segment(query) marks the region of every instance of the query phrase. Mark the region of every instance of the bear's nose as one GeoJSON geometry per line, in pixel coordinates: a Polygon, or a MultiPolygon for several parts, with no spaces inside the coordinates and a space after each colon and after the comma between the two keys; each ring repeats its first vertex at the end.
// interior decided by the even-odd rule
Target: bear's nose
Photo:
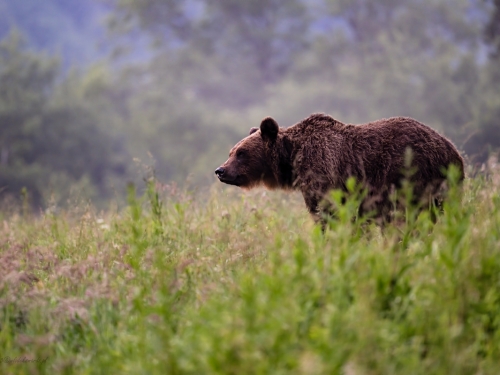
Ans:
{"type": "Polygon", "coordinates": [[[215,170],[215,174],[220,177],[225,173],[225,169],[221,167],[220,167],[215,170]]]}

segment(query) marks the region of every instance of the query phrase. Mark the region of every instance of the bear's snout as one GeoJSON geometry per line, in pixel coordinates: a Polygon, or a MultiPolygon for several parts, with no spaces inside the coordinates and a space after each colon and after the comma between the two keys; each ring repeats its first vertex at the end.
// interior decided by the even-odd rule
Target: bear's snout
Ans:
{"type": "Polygon", "coordinates": [[[216,174],[220,182],[232,185],[240,186],[241,182],[239,178],[239,175],[233,175],[231,169],[231,168],[224,167],[224,165],[215,170],[215,174],[216,174]]]}
{"type": "Polygon", "coordinates": [[[223,176],[225,172],[225,169],[221,167],[220,167],[216,169],[215,172],[215,173],[219,178],[223,176]]]}

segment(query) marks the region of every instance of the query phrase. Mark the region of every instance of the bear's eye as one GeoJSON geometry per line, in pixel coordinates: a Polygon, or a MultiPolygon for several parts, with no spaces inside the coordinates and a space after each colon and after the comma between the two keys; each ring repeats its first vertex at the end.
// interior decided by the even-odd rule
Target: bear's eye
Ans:
{"type": "Polygon", "coordinates": [[[239,158],[243,157],[245,156],[245,152],[246,151],[240,150],[236,153],[236,157],[239,158]]]}

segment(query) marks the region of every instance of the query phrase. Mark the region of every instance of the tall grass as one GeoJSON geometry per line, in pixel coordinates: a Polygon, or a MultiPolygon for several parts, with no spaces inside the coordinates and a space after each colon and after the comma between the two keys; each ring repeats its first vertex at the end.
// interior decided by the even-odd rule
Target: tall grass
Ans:
{"type": "Polygon", "coordinates": [[[324,233],[310,219],[299,196],[262,191],[244,192],[214,184],[208,197],[151,182],[141,197],[130,187],[127,208],[97,213],[91,206],[79,205],[67,210],[53,211],[34,217],[22,212],[2,213],[0,228],[0,374],[338,374],[497,374],[500,368],[500,171],[493,166],[489,176],[467,180],[462,193],[453,189],[436,224],[428,213],[406,214],[406,220],[380,230],[376,225],[352,220],[357,202],[350,198],[324,233]]]}

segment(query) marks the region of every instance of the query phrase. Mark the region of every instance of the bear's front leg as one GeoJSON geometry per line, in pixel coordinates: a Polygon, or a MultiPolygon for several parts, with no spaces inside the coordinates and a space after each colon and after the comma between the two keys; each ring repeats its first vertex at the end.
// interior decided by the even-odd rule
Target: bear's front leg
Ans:
{"type": "Polygon", "coordinates": [[[312,191],[306,190],[302,192],[303,194],[304,200],[308,210],[314,219],[315,223],[320,224],[323,233],[325,232],[328,220],[335,216],[335,211],[333,205],[329,201],[325,199],[325,194],[320,191],[312,191]]]}

